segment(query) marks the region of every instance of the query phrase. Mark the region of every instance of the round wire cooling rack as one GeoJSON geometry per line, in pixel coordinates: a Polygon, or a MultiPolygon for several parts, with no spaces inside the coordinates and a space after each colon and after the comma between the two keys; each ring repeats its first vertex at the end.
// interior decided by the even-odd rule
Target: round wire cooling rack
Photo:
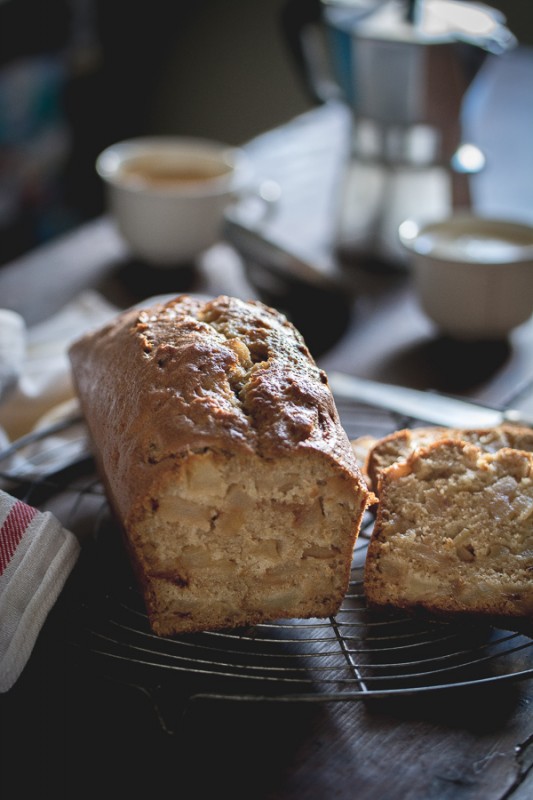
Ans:
{"type": "MultiPolygon", "coordinates": [[[[178,686],[188,697],[204,695],[232,699],[319,701],[350,700],[440,691],[533,677],[533,641],[522,633],[485,626],[448,623],[366,608],[362,584],[363,565],[374,518],[367,512],[354,554],[349,590],[338,614],[330,619],[284,620],[231,631],[208,631],[168,638],[157,637],[152,632],[102,486],[95,472],[82,420],[71,419],[25,438],[0,454],[0,486],[41,509],[52,510],[65,526],[83,539],[82,555],[68,590],[67,638],[83,659],[102,665],[118,679],[149,691],[155,686],[178,686]]],[[[339,404],[339,410],[350,439],[365,434],[382,435],[406,423],[393,415],[354,404],[339,404]]]]}

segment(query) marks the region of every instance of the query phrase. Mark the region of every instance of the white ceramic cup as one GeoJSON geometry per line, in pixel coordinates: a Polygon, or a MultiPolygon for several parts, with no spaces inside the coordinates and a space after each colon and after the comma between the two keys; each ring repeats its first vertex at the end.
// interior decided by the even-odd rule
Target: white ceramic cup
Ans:
{"type": "Polygon", "coordinates": [[[505,338],[511,330],[528,320],[533,312],[533,227],[526,224],[500,219],[491,219],[464,213],[453,215],[443,220],[421,224],[409,219],[402,224],[399,231],[400,239],[410,257],[414,282],[423,310],[436,324],[442,332],[460,340],[484,340],[505,338]]]}
{"type": "Polygon", "coordinates": [[[225,211],[247,193],[253,192],[253,170],[246,153],[240,148],[205,139],[170,136],[156,136],[132,139],[117,143],[104,150],[95,162],[97,172],[106,185],[108,207],[120,233],[134,255],[151,264],[162,267],[173,267],[188,263],[216,242],[221,233],[225,211]]]}

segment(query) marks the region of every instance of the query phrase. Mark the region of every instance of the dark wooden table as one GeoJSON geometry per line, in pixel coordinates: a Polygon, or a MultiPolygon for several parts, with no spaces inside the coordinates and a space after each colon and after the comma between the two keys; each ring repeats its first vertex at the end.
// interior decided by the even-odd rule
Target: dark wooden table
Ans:
{"type": "MultiPolygon", "coordinates": [[[[0,788],[4,797],[27,797],[36,778],[39,791],[53,797],[150,797],[342,798],[362,800],[448,799],[525,800],[533,795],[533,681],[511,682],[468,691],[363,702],[284,703],[232,702],[207,696],[187,704],[176,731],[164,732],[150,699],[138,686],[104,676],[80,659],[74,662],[66,655],[62,613],[52,612],[28,665],[15,687],[1,698],[0,788]]],[[[330,291],[250,267],[227,242],[216,246],[192,269],[159,273],[131,260],[108,218],[102,217],[0,269],[0,305],[20,311],[30,325],[46,318],[85,288],[93,287],[122,307],[152,295],[193,291],[261,297],[286,310],[302,329],[322,366],[376,379],[464,396],[502,407],[516,398],[524,408],[533,404],[533,319],[516,330],[506,342],[460,345],[441,338],[417,306],[408,272],[374,272],[363,267],[354,274],[355,291],[330,291]]],[[[342,107],[322,107],[249,144],[260,172],[281,182],[283,193],[270,233],[275,239],[327,265],[330,252],[332,195],[348,122],[342,107]]],[[[475,204],[485,212],[507,213],[533,220],[531,88],[533,55],[525,49],[504,63],[488,65],[484,98],[495,96],[468,119],[473,138],[490,153],[487,169],[474,187],[475,204]]]]}

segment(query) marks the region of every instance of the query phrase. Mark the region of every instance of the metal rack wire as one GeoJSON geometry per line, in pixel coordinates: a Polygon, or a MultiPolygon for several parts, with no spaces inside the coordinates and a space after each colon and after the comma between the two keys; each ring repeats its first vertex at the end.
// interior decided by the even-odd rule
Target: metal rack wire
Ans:
{"type": "MultiPolygon", "coordinates": [[[[158,638],[150,630],[141,597],[135,583],[88,448],[83,421],[74,419],[26,438],[0,454],[0,482],[5,489],[38,507],[52,510],[64,524],[85,540],[82,555],[70,592],[66,635],[73,648],[113,673],[114,677],[147,689],[178,684],[189,695],[243,699],[289,701],[330,701],[363,699],[441,691],[533,677],[533,641],[524,635],[483,625],[452,624],[366,608],[361,576],[373,518],[367,513],[354,555],[349,591],[337,616],[324,620],[285,620],[232,631],[205,632],[170,638],[158,638]]],[[[350,439],[365,433],[380,435],[417,422],[351,403],[337,404],[350,439]]]]}

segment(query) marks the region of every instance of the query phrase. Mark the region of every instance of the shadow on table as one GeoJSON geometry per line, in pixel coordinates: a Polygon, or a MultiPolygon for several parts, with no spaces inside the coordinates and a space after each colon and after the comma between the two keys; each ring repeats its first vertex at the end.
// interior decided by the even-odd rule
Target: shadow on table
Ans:
{"type": "Polygon", "coordinates": [[[196,266],[193,262],[181,265],[175,269],[165,269],[153,267],[143,261],[135,259],[130,259],[120,263],[111,280],[118,290],[126,294],[129,302],[133,304],[152,296],[166,294],[178,294],[182,292],[195,291],[198,280],[198,272],[196,266]]]}
{"type": "Polygon", "coordinates": [[[506,340],[471,342],[462,342],[443,336],[416,343],[402,351],[394,353],[394,357],[382,363],[382,379],[391,383],[405,384],[422,388],[430,387],[435,390],[450,393],[459,393],[472,390],[492,377],[510,357],[512,349],[510,342],[506,340]]]}

